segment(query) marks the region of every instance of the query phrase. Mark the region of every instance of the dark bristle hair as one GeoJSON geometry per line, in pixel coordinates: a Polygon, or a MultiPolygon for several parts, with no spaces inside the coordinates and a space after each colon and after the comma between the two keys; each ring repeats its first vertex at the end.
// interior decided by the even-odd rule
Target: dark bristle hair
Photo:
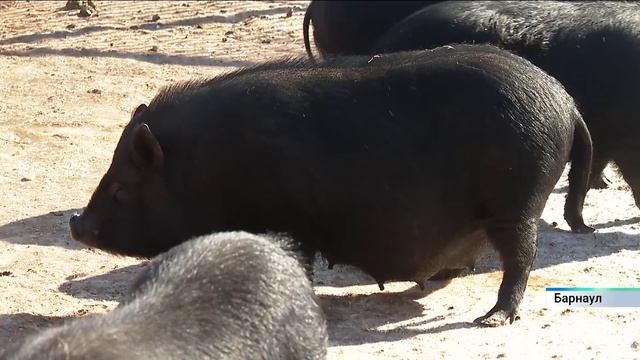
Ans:
{"type": "Polygon", "coordinates": [[[212,78],[201,78],[178,82],[161,88],[157,94],[149,104],[149,110],[153,111],[163,106],[176,103],[178,100],[212,84],[223,82],[230,79],[264,71],[284,69],[293,69],[306,68],[315,64],[304,57],[291,57],[267,62],[254,66],[239,69],[222,74],[212,78]]]}

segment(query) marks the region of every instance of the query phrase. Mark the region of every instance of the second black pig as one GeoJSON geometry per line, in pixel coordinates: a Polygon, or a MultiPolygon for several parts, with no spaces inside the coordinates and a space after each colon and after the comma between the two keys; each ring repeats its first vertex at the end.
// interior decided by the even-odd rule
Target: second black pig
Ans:
{"type": "MultiPolygon", "coordinates": [[[[637,140],[640,136],[640,47],[640,6],[634,2],[482,1],[448,1],[424,8],[396,24],[384,34],[372,48],[373,53],[426,49],[453,43],[489,43],[511,51],[526,58],[560,81],[574,98],[592,135],[594,150],[591,185],[600,188],[606,186],[601,173],[610,161],[615,162],[625,180],[631,187],[636,203],[640,208],[640,145],[637,140]]],[[[584,230],[573,218],[569,210],[564,216],[575,232],[584,230]]]]}

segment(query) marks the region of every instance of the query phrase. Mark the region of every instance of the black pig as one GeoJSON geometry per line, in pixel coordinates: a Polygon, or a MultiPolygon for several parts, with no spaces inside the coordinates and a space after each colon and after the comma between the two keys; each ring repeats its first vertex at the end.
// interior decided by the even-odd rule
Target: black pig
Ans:
{"type": "MultiPolygon", "coordinates": [[[[591,185],[600,188],[607,186],[601,175],[603,170],[611,160],[617,164],[622,175],[632,188],[636,203],[640,208],[640,145],[637,140],[640,135],[640,90],[638,83],[640,76],[640,6],[636,3],[613,2],[493,1],[450,1],[425,8],[398,23],[384,34],[372,48],[372,53],[425,49],[452,43],[490,43],[512,51],[526,58],[560,81],[574,98],[592,135],[594,151],[591,185]]],[[[569,211],[564,215],[575,232],[584,230],[569,211]]]]}
{"type": "Polygon", "coordinates": [[[395,23],[423,7],[440,1],[323,1],[313,0],[308,6],[303,23],[303,34],[306,51],[310,58],[314,59],[311,48],[309,34],[309,25],[313,25],[314,43],[322,56],[348,55],[359,55],[366,54],[378,37],[395,23]]]}
{"type": "Polygon", "coordinates": [[[28,337],[4,352],[0,357],[7,360],[48,359],[263,359],[322,359],[326,358],[327,340],[326,323],[304,271],[286,240],[243,233],[220,233],[197,238],[177,246],[154,259],[135,283],[132,293],[115,309],[108,314],[79,319],[28,337]]]}
{"type": "Polygon", "coordinates": [[[505,272],[495,308],[477,321],[496,324],[515,317],[536,252],[537,222],[549,195],[560,176],[570,155],[576,166],[570,175],[577,214],[585,193],[591,164],[591,140],[572,99],[557,81],[523,59],[494,47],[461,45],[426,51],[367,57],[338,58],[319,65],[306,60],[279,62],[239,71],[208,80],[181,83],[162,90],[147,107],[142,104],[124,130],[110,166],[82,215],[73,216],[70,223],[74,239],[119,254],[152,256],[194,235],[215,231],[244,230],[257,233],[270,231],[292,235],[308,257],[319,250],[333,263],[353,264],[371,274],[380,284],[392,280],[424,280],[444,269],[464,269],[490,243],[501,253],[505,272]]]}

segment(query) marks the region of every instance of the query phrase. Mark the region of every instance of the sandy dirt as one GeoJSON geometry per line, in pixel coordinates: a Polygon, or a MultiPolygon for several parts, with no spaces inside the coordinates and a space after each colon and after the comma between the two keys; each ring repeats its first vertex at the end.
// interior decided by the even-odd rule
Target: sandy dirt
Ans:
{"type": "MultiPolygon", "coordinates": [[[[0,244],[0,348],[34,331],[70,319],[113,309],[144,262],[137,259],[113,256],[81,245],[70,238],[67,225],[70,215],[84,206],[107,167],[120,132],[138,103],[148,102],[162,86],[190,78],[211,76],[273,58],[304,55],[301,26],[307,1],[266,2],[114,2],[98,1],[98,15],[90,18],[77,17],[78,11],[62,11],[65,1],[0,2],[0,244]]],[[[515,358],[640,358],[640,309],[557,309],[545,303],[545,286],[640,287],[640,214],[626,185],[610,167],[605,172],[615,182],[610,189],[590,191],[585,207],[585,220],[597,228],[596,234],[572,235],[562,218],[567,177],[560,180],[546,207],[539,237],[540,248],[520,312],[521,319],[508,327],[478,328],[470,322],[493,307],[502,275],[499,261],[493,253],[484,259],[473,274],[447,282],[429,282],[424,293],[411,283],[389,283],[382,293],[372,279],[353,268],[340,266],[330,271],[319,261],[314,284],[328,319],[330,331],[330,359],[515,358]]]]}

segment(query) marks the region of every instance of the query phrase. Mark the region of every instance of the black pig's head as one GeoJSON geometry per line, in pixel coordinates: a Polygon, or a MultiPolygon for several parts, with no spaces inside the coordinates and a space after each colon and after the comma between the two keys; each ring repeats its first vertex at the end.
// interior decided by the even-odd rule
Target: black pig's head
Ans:
{"type": "Polygon", "coordinates": [[[87,206],[82,214],[73,215],[70,221],[71,234],[75,240],[116,254],[150,257],[167,250],[178,235],[175,230],[180,228],[181,214],[179,207],[169,189],[165,169],[165,157],[162,147],[150,128],[144,121],[149,112],[146,105],[140,105],[136,110],[130,122],[125,128],[115,150],[111,165],[94,192],[87,206]]]}

